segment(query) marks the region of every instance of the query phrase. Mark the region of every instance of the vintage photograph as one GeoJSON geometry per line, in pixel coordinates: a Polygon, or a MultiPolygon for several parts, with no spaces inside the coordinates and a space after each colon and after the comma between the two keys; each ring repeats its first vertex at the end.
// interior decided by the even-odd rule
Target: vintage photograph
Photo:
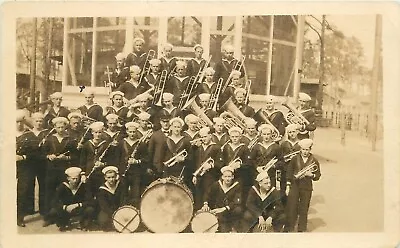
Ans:
{"type": "Polygon", "coordinates": [[[264,233],[384,232],[383,98],[382,55],[382,14],[349,15],[315,14],[310,13],[300,15],[240,15],[158,16],[150,15],[118,16],[18,17],[15,24],[16,72],[16,219],[11,223],[17,226],[18,234],[58,234],[99,233],[104,235],[122,233],[264,233]]]}

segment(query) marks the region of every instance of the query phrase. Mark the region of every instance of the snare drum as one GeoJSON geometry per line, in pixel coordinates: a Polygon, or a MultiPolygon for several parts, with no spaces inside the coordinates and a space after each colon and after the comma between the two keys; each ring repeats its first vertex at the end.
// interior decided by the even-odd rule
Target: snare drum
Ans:
{"type": "Polygon", "coordinates": [[[178,233],[183,231],[188,226],[193,215],[193,197],[191,192],[177,177],[169,177],[156,180],[147,187],[142,195],[141,202],[140,213],[142,221],[150,231],[157,233],[178,233]]]}
{"type": "Polygon", "coordinates": [[[210,212],[198,211],[193,218],[191,224],[192,231],[195,233],[216,233],[218,229],[218,220],[216,215],[210,212]]]}
{"type": "Polygon", "coordinates": [[[140,219],[139,212],[135,207],[127,205],[128,206],[123,206],[117,209],[114,213],[112,217],[113,227],[114,225],[115,230],[121,233],[133,233],[138,228],[140,223],[140,219]]]}

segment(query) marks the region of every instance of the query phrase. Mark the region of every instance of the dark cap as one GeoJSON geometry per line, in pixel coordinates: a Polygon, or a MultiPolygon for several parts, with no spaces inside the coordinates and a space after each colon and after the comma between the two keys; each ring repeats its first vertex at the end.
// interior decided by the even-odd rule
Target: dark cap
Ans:
{"type": "Polygon", "coordinates": [[[169,120],[171,119],[171,115],[165,110],[163,110],[165,109],[161,110],[159,116],[160,116],[160,120],[169,120]]]}

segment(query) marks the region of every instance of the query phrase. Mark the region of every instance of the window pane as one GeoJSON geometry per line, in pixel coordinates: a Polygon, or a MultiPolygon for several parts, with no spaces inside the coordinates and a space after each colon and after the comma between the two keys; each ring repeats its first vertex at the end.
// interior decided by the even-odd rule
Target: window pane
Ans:
{"type": "Polygon", "coordinates": [[[246,33],[256,35],[262,37],[268,38],[270,30],[271,18],[270,16],[245,16],[243,19],[243,33],[246,33]]]}
{"type": "Polygon", "coordinates": [[[210,18],[211,32],[218,30],[229,31],[233,31],[234,29],[235,17],[221,16],[217,16],[219,17],[212,17],[210,18]]]}
{"type": "Polygon", "coordinates": [[[134,17],[134,25],[143,25],[157,27],[159,22],[159,19],[155,17],[134,17]]]}
{"type": "Polygon", "coordinates": [[[90,86],[91,82],[92,46],[92,41],[93,33],[86,32],[88,33],[73,34],[69,34],[69,55],[67,58],[67,64],[68,68],[67,73],[67,85],[81,85],[90,86]],[[73,79],[76,78],[76,81],[73,79]]]}
{"type": "MultiPolygon", "coordinates": [[[[274,19],[274,39],[278,39],[288,41],[295,42],[296,38],[296,34],[297,32],[296,27],[293,21],[292,17],[287,15],[288,16],[275,16],[274,19]]],[[[297,17],[294,18],[297,19],[297,17]]]]}
{"type": "Polygon", "coordinates": [[[292,95],[293,85],[293,75],[292,71],[294,66],[295,58],[295,48],[293,47],[283,45],[279,44],[274,44],[273,47],[272,68],[271,83],[271,94],[281,96],[285,95],[286,92],[290,96],[292,95]]]}
{"type": "Polygon", "coordinates": [[[175,46],[185,46],[183,47],[193,46],[201,42],[201,25],[200,18],[194,17],[172,17],[168,19],[168,24],[167,41],[175,46]]]}
{"type": "Polygon", "coordinates": [[[118,25],[124,26],[126,21],[124,17],[101,17],[97,19],[97,24],[99,27],[106,26],[120,26],[118,25]]]}
{"type": "Polygon", "coordinates": [[[70,18],[70,27],[71,29],[78,28],[92,28],[93,26],[93,18],[91,17],[80,17],[78,18],[70,18]]]}

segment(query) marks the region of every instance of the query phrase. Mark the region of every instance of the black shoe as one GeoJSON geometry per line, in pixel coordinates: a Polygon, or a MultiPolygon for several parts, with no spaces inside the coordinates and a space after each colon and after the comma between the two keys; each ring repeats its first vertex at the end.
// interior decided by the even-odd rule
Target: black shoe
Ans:
{"type": "Polygon", "coordinates": [[[17,226],[22,227],[26,227],[26,226],[23,220],[19,220],[18,222],[17,220],[17,226]]]}
{"type": "Polygon", "coordinates": [[[59,231],[64,232],[70,230],[70,227],[68,226],[60,226],[59,229],[59,231]]]}
{"type": "Polygon", "coordinates": [[[54,223],[50,221],[45,220],[47,221],[43,221],[45,222],[43,223],[42,227],[46,227],[51,225],[54,223]]]}

